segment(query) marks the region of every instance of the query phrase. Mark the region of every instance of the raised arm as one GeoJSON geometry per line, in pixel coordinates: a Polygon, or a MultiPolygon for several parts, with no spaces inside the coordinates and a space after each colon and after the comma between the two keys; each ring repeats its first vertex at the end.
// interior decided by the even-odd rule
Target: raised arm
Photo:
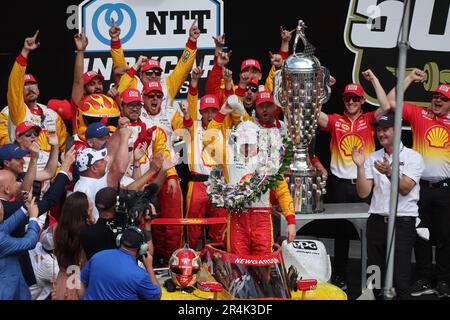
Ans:
{"type": "Polygon", "coordinates": [[[88,38],[82,33],[81,33],[74,36],[75,45],[77,49],[77,53],[76,55],[74,69],[74,75],[72,87],[72,99],[78,106],[84,94],[84,83],[83,79],[84,59],[84,52],[88,45],[88,38]]]}
{"type": "Polygon", "coordinates": [[[32,189],[34,180],[36,180],[37,162],[39,158],[40,150],[40,148],[36,141],[34,142],[30,145],[29,150],[31,154],[31,157],[27,171],[24,178],[21,186],[21,190],[26,191],[28,191],[32,189]]]}
{"type": "Polygon", "coordinates": [[[58,163],[59,149],[58,138],[55,132],[47,132],[47,135],[46,135],[48,143],[51,145],[50,155],[44,170],[36,172],[36,178],[35,180],[39,181],[43,181],[51,179],[55,174],[57,169],[58,163]]]}
{"type": "Polygon", "coordinates": [[[189,38],[184,51],[177,64],[175,68],[167,78],[167,82],[168,93],[171,100],[174,100],[177,94],[188,75],[192,69],[196,57],[197,49],[197,41],[200,35],[200,30],[197,24],[197,18],[191,26],[189,32],[189,38]]]}
{"type": "Polygon", "coordinates": [[[391,107],[385,92],[378,79],[372,71],[372,70],[369,69],[361,73],[366,80],[371,82],[376,94],[377,98],[378,101],[380,105],[378,109],[376,110],[374,115],[376,120],[377,120],[383,115],[389,112],[391,108],[391,107]]]}
{"type": "MultiPolygon", "coordinates": [[[[406,91],[413,82],[416,82],[423,81],[425,77],[425,72],[419,69],[415,68],[405,77],[403,85],[403,90],[406,91]]],[[[395,87],[391,89],[392,90],[388,93],[387,98],[389,103],[392,108],[395,108],[396,104],[396,87],[395,87]]]]}
{"type": "Polygon", "coordinates": [[[367,179],[366,177],[364,165],[365,160],[364,155],[362,148],[361,147],[359,151],[355,146],[352,151],[352,157],[353,161],[357,167],[357,178],[356,185],[357,193],[360,198],[364,198],[370,195],[373,185],[373,179],[367,179]]]}
{"type": "Polygon", "coordinates": [[[7,100],[9,108],[9,120],[16,126],[23,122],[26,112],[26,107],[24,99],[24,78],[26,70],[28,57],[31,52],[37,49],[41,44],[36,40],[39,33],[39,29],[33,37],[25,38],[24,45],[21,54],[17,57],[10,75],[8,82],[7,100]]]}
{"type": "Polygon", "coordinates": [[[131,130],[126,127],[119,129],[120,140],[119,147],[116,153],[112,154],[111,165],[108,172],[108,178],[107,185],[110,187],[116,187],[126,172],[130,161],[129,152],[129,139],[132,133],[131,130]]]}

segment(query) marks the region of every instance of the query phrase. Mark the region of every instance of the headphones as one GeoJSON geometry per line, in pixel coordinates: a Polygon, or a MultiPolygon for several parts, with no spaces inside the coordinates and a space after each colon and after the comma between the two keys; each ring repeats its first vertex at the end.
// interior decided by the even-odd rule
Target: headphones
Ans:
{"type": "MultiPolygon", "coordinates": [[[[134,226],[129,226],[124,232],[128,230],[136,233],[140,235],[141,239],[141,243],[139,246],[137,256],[141,256],[146,254],[148,250],[148,245],[146,241],[145,240],[146,238],[143,232],[138,228],[134,226]]],[[[122,237],[123,233],[119,233],[116,238],[116,246],[119,247],[122,245],[122,237]]]]}

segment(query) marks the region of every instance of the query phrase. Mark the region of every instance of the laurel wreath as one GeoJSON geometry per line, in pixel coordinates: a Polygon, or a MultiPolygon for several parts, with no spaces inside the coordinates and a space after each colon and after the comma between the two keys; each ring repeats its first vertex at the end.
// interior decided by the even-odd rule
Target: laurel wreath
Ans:
{"type": "MultiPolygon", "coordinates": [[[[257,200],[270,189],[275,189],[284,178],[284,173],[291,163],[293,158],[293,142],[285,135],[282,140],[282,144],[280,152],[280,165],[276,174],[262,176],[256,170],[250,178],[238,184],[232,185],[226,183],[222,170],[218,167],[213,168],[208,180],[204,183],[207,185],[207,195],[213,206],[214,207],[226,208],[230,213],[235,214],[242,211],[243,208],[251,204],[257,200]]],[[[258,170],[262,172],[265,170],[258,170]]]]}

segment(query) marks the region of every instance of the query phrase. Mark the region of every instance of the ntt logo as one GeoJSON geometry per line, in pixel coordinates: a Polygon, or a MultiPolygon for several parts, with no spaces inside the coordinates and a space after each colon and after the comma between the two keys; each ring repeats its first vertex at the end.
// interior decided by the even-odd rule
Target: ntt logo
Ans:
{"type": "MultiPolygon", "coordinates": [[[[133,36],[136,30],[136,17],[132,9],[127,5],[123,3],[109,3],[101,6],[96,10],[93,16],[92,21],[92,29],[95,36],[98,40],[104,44],[109,46],[110,40],[108,30],[112,25],[111,17],[115,19],[120,28],[122,24],[129,25],[128,33],[124,34],[121,40],[122,44],[123,44],[130,40],[133,36]],[[107,28],[101,26],[103,23],[106,24],[107,28]],[[106,34],[102,34],[101,30],[106,34]]],[[[122,25],[122,32],[127,30],[125,30],[122,25]]]]}

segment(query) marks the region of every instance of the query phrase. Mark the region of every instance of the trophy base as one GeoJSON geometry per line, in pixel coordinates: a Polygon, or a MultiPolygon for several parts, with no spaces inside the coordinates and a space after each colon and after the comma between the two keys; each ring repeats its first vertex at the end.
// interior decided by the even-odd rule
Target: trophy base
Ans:
{"type": "Polygon", "coordinates": [[[319,213],[324,211],[323,201],[323,197],[326,192],[325,188],[326,182],[326,178],[318,174],[315,171],[311,172],[299,172],[288,170],[285,175],[291,194],[294,206],[295,213],[306,214],[310,214],[319,213]]]}

